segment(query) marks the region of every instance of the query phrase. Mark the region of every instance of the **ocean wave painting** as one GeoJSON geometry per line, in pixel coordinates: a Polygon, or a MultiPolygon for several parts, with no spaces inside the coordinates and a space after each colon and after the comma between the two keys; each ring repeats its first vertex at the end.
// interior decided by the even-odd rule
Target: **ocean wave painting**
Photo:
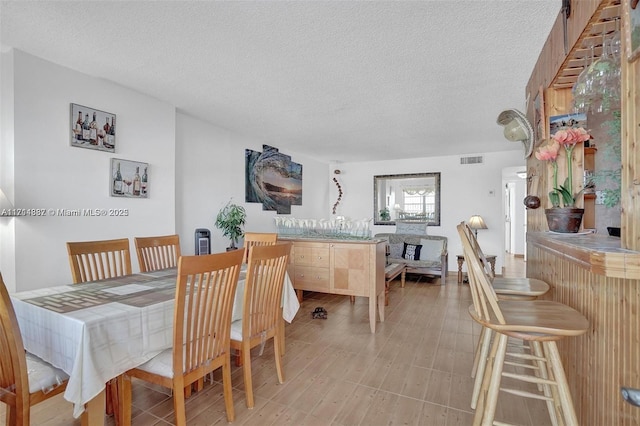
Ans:
{"type": "Polygon", "coordinates": [[[279,214],[291,214],[291,205],[302,205],[302,165],[291,161],[291,157],[280,153],[278,149],[264,144],[262,152],[245,149],[245,201],[263,204],[263,210],[275,211],[279,214]]]}

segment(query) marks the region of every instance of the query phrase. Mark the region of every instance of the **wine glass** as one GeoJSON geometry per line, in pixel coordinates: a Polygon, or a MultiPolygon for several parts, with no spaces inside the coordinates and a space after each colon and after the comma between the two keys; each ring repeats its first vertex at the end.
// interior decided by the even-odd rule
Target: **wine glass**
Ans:
{"type": "Polygon", "coordinates": [[[584,57],[584,66],[582,71],[579,75],[572,89],[572,93],[574,102],[574,108],[576,112],[586,112],[589,108],[591,101],[590,94],[592,81],[589,79],[589,75],[594,56],[594,46],[593,43],[590,47],[590,55],[584,57]],[[587,63],[590,57],[591,59],[588,66],[587,63]]]}

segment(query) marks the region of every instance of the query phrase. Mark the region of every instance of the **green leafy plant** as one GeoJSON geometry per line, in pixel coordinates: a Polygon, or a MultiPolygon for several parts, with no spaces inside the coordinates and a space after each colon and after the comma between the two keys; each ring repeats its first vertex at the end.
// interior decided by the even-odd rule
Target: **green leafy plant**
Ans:
{"type": "Polygon", "coordinates": [[[229,201],[218,213],[216,217],[215,224],[216,228],[221,229],[223,233],[223,236],[229,237],[231,242],[230,248],[235,248],[239,238],[244,235],[243,227],[246,220],[246,212],[244,207],[234,204],[229,201]]]}
{"type": "Polygon", "coordinates": [[[390,219],[390,213],[389,209],[385,207],[379,211],[381,221],[389,221],[390,219]]]}

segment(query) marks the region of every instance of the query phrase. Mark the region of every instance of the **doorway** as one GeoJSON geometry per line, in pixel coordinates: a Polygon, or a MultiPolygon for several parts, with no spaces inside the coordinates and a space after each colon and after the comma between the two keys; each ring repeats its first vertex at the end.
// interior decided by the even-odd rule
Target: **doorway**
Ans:
{"type": "Polygon", "coordinates": [[[504,208],[503,206],[504,220],[504,243],[505,253],[519,257],[523,257],[526,251],[525,247],[526,241],[526,211],[523,200],[526,195],[526,180],[518,177],[517,173],[523,170],[525,166],[503,168],[504,208]]]}

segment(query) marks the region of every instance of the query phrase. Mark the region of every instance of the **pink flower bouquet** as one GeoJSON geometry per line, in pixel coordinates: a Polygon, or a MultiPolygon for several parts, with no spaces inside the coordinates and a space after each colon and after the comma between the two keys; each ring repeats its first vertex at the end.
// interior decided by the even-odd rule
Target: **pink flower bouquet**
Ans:
{"type": "Polygon", "coordinates": [[[553,207],[560,207],[561,200],[564,207],[574,207],[578,196],[583,191],[573,194],[572,163],[572,154],[576,144],[591,139],[590,135],[585,129],[581,128],[570,128],[558,130],[553,136],[548,145],[538,148],[535,154],[536,158],[541,161],[551,161],[553,168],[553,190],[548,194],[553,207]],[[558,186],[558,169],[557,160],[561,146],[564,147],[567,158],[567,165],[568,175],[563,185],[558,186]]]}

